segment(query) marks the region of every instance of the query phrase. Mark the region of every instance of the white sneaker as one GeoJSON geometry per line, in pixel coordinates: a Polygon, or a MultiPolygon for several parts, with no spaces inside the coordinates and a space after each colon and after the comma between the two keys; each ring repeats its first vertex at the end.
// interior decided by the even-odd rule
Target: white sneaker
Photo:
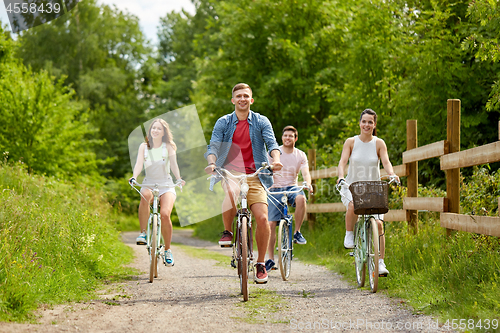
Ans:
{"type": "Polygon", "coordinates": [[[379,262],[379,275],[385,275],[389,274],[389,271],[388,271],[384,262],[383,259],[380,259],[379,262]]]}
{"type": "Polygon", "coordinates": [[[352,233],[348,234],[346,234],[344,240],[344,247],[347,249],[353,249],[355,247],[354,240],[354,234],[352,233]]]}
{"type": "Polygon", "coordinates": [[[146,245],[147,243],[147,237],[146,233],[140,233],[138,237],[136,239],[136,244],[139,245],[146,245]]]}
{"type": "Polygon", "coordinates": [[[167,267],[171,267],[174,266],[174,261],[172,253],[170,249],[169,249],[164,252],[164,262],[167,267]]]}

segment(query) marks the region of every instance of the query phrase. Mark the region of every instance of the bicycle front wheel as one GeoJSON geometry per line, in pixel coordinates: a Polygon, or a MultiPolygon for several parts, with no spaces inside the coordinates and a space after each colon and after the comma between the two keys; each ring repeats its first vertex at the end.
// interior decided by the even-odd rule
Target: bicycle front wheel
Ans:
{"type": "Polygon", "coordinates": [[[151,239],[150,248],[150,282],[152,283],[156,274],[157,268],[157,239],[158,235],[157,234],[158,216],[154,213],[151,229],[151,236],[150,241],[151,239]]]}
{"type": "Polygon", "coordinates": [[[366,236],[367,240],[367,260],[370,285],[371,290],[374,294],[378,289],[379,267],[378,263],[379,261],[379,241],[378,226],[376,221],[373,217],[368,220],[366,236]]]}
{"type": "Polygon", "coordinates": [[[238,247],[240,247],[239,253],[240,255],[238,259],[238,270],[240,281],[241,292],[243,296],[244,301],[248,301],[248,236],[247,231],[248,221],[246,216],[243,216],[241,220],[241,227],[239,233],[238,247]]]}
{"type": "Polygon", "coordinates": [[[364,243],[365,234],[364,225],[361,221],[357,221],[355,228],[355,245],[354,252],[355,264],[356,276],[358,287],[363,287],[365,282],[366,269],[365,260],[365,252],[366,247],[364,243]]]}
{"type": "Polygon", "coordinates": [[[289,228],[288,221],[281,219],[279,226],[279,230],[278,239],[280,240],[280,244],[278,253],[279,257],[279,262],[281,275],[283,280],[287,281],[290,275],[291,267],[292,254],[291,243],[291,228],[289,228]]]}
{"type": "Polygon", "coordinates": [[[162,244],[161,223],[161,216],[157,215],[158,220],[158,224],[156,228],[157,229],[156,236],[156,241],[155,245],[156,249],[156,262],[155,267],[154,278],[158,278],[158,268],[160,263],[161,265],[161,259],[160,259],[162,254],[161,252],[162,248],[162,244]]]}

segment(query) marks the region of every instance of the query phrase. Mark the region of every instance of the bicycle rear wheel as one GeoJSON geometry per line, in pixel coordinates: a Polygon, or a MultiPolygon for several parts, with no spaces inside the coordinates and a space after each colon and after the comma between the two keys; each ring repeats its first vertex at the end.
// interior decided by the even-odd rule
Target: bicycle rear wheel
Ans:
{"type": "Polygon", "coordinates": [[[150,250],[150,282],[152,283],[156,274],[157,270],[157,255],[156,251],[157,243],[157,236],[158,238],[157,232],[158,216],[154,213],[151,229],[151,237],[150,250]]]}
{"type": "Polygon", "coordinates": [[[240,281],[241,292],[243,296],[244,301],[248,301],[248,236],[247,231],[248,221],[246,216],[243,216],[241,220],[241,227],[239,231],[239,238],[237,246],[239,247],[238,270],[240,281]]]}
{"type": "Polygon", "coordinates": [[[361,221],[357,221],[355,228],[355,245],[354,252],[355,264],[356,276],[358,287],[363,287],[365,283],[366,268],[365,261],[365,251],[366,247],[364,244],[364,236],[365,232],[364,225],[361,221]]]}
{"type": "Polygon", "coordinates": [[[366,227],[367,225],[367,260],[369,276],[370,286],[372,292],[374,293],[378,290],[379,267],[378,263],[379,259],[379,241],[378,226],[376,221],[372,216],[367,222],[366,227]]]}
{"type": "Polygon", "coordinates": [[[280,270],[283,281],[287,281],[290,275],[291,267],[292,254],[291,243],[291,229],[288,223],[285,219],[281,219],[279,226],[278,238],[280,241],[279,251],[278,249],[280,270]]]}

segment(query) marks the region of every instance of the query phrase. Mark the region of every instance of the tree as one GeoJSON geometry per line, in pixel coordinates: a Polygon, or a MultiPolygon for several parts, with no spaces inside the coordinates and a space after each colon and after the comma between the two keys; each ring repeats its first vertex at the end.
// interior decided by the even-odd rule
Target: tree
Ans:
{"type": "MultiPolygon", "coordinates": [[[[472,30],[470,36],[464,41],[462,46],[466,50],[470,50],[475,51],[475,56],[483,62],[492,63],[498,63],[500,60],[500,50],[498,47],[498,37],[500,33],[500,8],[497,1],[476,0],[470,3],[466,14],[479,26],[472,30]]],[[[496,71],[497,76],[496,81],[493,85],[486,107],[488,111],[500,110],[500,71],[496,71]]]]}
{"type": "Polygon", "coordinates": [[[13,40],[8,40],[0,29],[0,50],[2,50],[0,58],[0,116],[3,124],[0,128],[0,150],[8,160],[20,161],[26,165],[31,172],[55,176],[66,179],[85,175],[86,181],[99,181],[98,170],[98,163],[92,149],[96,142],[91,137],[93,133],[91,127],[84,122],[87,114],[83,104],[73,100],[74,91],[63,84],[63,79],[55,81],[46,71],[34,72],[14,58],[12,50],[14,46],[13,40]]]}
{"type": "Polygon", "coordinates": [[[102,174],[118,177],[129,171],[127,140],[128,134],[145,119],[145,112],[151,104],[152,96],[143,89],[144,80],[141,66],[147,61],[151,51],[139,27],[138,17],[105,5],[98,6],[95,0],[81,2],[68,14],[49,23],[24,32],[20,36],[17,54],[23,59],[24,63],[35,71],[45,69],[51,74],[59,78],[66,77],[65,84],[74,88],[77,99],[87,102],[90,109],[89,122],[98,129],[95,139],[104,140],[104,144],[96,148],[95,152],[100,159],[107,161],[107,167],[102,170],[102,174]]]}

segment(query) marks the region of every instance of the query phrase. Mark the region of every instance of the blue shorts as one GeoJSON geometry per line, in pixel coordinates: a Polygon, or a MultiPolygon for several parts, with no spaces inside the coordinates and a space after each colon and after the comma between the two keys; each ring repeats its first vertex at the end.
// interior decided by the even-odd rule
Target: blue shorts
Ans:
{"type": "MultiPolygon", "coordinates": [[[[284,205],[281,201],[281,198],[285,195],[281,194],[277,194],[273,195],[268,193],[268,221],[280,221],[284,216],[284,205]]],[[[295,207],[295,201],[297,196],[302,195],[305,197],[304,191],[301,191],[297,193],[291,193],[287,195],[288,201],[289,206],[295,207]]],[[[297,189],[297,186],[290,186],[282,188],[271,188],[269,192],[277,192],[288,191],[292,190],[297,189]]]]}

